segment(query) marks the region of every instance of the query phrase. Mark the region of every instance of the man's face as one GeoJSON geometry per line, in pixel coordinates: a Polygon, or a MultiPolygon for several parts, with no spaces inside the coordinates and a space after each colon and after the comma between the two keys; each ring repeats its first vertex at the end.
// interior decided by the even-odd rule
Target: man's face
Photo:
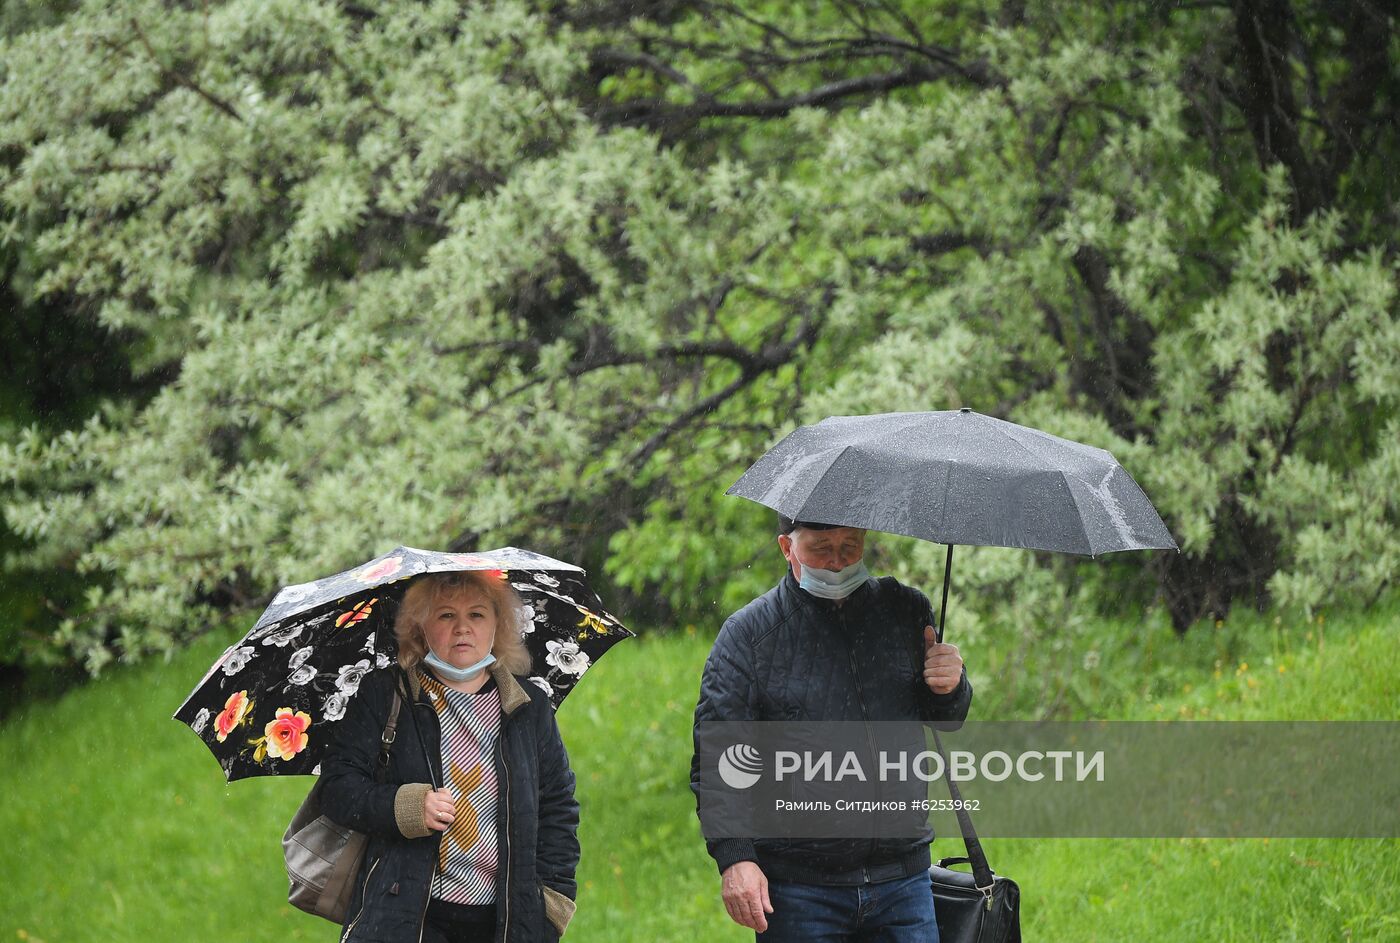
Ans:
{"type": "Polygon", "coordinates": [[[790,564],[795,579],[801,579],[802,566],[835,571],[851,565],[863,558],[866,531],[862,528],[842,527],[819,530],[799,527],[787,535],[779,535],[778,540],[781,550],[790,564]]]}

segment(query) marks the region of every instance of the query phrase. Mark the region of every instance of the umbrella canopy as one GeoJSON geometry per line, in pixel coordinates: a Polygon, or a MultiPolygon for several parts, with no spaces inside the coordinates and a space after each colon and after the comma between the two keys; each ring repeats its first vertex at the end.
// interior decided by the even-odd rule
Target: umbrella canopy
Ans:
{"type": "Polygon", "coordinates": [[[951,545],[1002,546],[1090,555],[1133,549],[1177,549],[1176,543],[1143,491],[1109,452],[965,409],[959,410],[829,418],[791,433],[749,468],[726,493],[751,499],[790,518],[895,533],[951,545]]]}
{"type": "Polygon", "coordinates": [[[634,635],[603,608],[581,568],[532,552],[510,547],[476,553],[446,553],[402,547],[334,576],[283,588],[248,633],[223,653],[174,715],[199,735],[219,762],[229,781],[252,775],[316,774],[327,742],[367,673],[393,666],[398,651],[393,627],[398,605],[412,577],[431,572],[482,570],[509,581],[524,605],[522,636],[532,656],[533,674],[529,680],[546,692],[556,709],[593,661],[619,640],[634,635]]]}

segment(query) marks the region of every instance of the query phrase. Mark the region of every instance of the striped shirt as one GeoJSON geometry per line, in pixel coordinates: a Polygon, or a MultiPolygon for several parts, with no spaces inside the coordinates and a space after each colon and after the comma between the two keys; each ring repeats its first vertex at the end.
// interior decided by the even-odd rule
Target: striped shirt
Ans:
{"type": "Polygon", "coordinates": [[[443,833],[432,897],[456,904],[478,905],[494,903],[497,866],[497,817],[498,785],[494,763],[494,749],[501,723],[500,695],[492,679],[475,695],[448,688],[425,672],[421,674],[422,682],[438,714],[442,734],[441,751],[446,786],[454,796],[456,814],[451,827],[443,833]]]}

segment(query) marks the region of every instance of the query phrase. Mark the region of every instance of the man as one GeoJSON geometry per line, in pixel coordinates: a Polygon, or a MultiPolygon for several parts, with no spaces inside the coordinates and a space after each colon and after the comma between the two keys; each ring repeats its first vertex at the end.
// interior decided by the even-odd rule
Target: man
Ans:
{"type": "MultiPolygon", "coordinates": [[[[936,643],[931,607],[925,595],[890,578],[872,579],[864,568],[865,530],[779,517],[777,542],[790,567],[778,585],[731,616],[723,626],[705,666],[695,717],[696,725],[713,721],[963,721],[973,695],[956,645],[936,643]]],[[[781,841],[735,838],[706,841],[721,873],[724,905],[733,920],[756,931],[761,943],[880,940],[889,943],[926,943],[937,938],[929,881],[931,832],[909,838],[789,839],[781,841]]],[[[700,796],[698,752],[692,763],[692,787],[700,796]]]]}

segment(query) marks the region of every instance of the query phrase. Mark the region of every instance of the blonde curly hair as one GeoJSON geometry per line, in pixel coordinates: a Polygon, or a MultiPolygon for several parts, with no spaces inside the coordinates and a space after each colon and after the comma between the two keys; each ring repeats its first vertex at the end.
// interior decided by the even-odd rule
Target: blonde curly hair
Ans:
{"type": "Polygon", "coordinates": [[[398,646],[398,661],[406,670],[416,668],[428,651],[423,625],[431,611],[444,600],[475,592],[486,598],[492,606],[496,619],[496,631],[491,650],[499,662],[514,675],[529,674],[532,659],[522,639],[522,603],[502,572],[474,570],[424,574],[412,579],[399,608],[394,628],[398,646]]]}

